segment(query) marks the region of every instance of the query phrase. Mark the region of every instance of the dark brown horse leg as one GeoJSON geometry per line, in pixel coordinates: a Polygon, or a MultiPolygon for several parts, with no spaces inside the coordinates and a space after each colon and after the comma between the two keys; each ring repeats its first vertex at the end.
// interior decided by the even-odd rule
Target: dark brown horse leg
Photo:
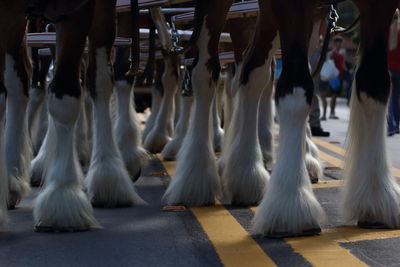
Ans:
{"type": "Polygon", "coordinates": [[[390,93],[390,79],[387,66],[387,35],[392,18],[399,0],[390,0],[386,1],[370,0],[363,1],[357,0],[356,3],[360,11],[361,37],[360,50],[361,54],[355,80],[351,103],[351,111],[348,135],[349,145],[345,170],[345,179],[347,180],[343,202],[343,211],[347,219],[352,222],[358,222],[359,226],[371,228],[400,228],[400,189],[392,175],[390,160],[386,148],[386,116],[387,104],[390,93]]]}
{"type": "MultiPolygon", "coordinates": [[[[89,1],[75,16],[56,24],[57,42],[57,64],[54,78],[49,87],[48,100],[48,109],[56,134],[56,142],[54,146],[49,147],[51,156],[50,161],[46,162],[47,168],[44,190],[37,197],[34,210],[35,227],[37,231],[78,231],[87,230],[98,225],[93,215],[93,209],[82,187],[83,174],[77,158],[74,143],[74,131],[81,105],[81,87],[79,79],[79,68],[90,25],[92,20],[95,1],[89,1]]],[[[50,10],[54,7],[50,5],[50,10]]]]}
{"type": "Polygon", "coordinates": [[[90,49],[89,53],[89,69],[88,74],[89,84],[89,88],[93,101],[93,147],[91,161],[88,173],[86,178],[86,182],[90,198],[93,205],[101,207],[134,206],[144,202],[135,191],[120,152],[114,140],[113,133],[112,124],[110,116],[110,101],[113,85],[113,73],[110,52],[114,42],[116,26],[115,23],[115,0],[97,0],[96,5],[96,15],[89,36],[90,49]]]}

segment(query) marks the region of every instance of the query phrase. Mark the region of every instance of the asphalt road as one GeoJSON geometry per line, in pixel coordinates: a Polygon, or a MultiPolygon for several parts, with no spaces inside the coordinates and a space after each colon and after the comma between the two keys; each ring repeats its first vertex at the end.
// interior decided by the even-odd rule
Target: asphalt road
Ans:
{"type": "MultiPolygon", "coordinates": [[[[340,101],[337,113],[342,119],[323,123],[324,128],[331,131],[332,136],[323,140],[319,145],[322,151],[321,156],[326,165],[324,181],[314,186],[314,192],[325,210],[327,217],[320,236],[298,238],[272,239],[250,236],[249,231],[255,207],[233,207],[222,201],[222,206],[188,209],[181,211],[162,211],[161,198],[170,179],[168,175],[159,176],[163,171],[174,174],[174,163],[163,163],[155,158],[135,185],[142,198],[148,202],[147,206],[113,209],[95,209],[95,215],[103,228],[86,232],[70,233],[36,233],[33,229],[32,207],[38,188],[24,199],[18,209],[10,211],[10,222],[0,233],[0,266],[54,266],[58,267],[69,266],[193,266],[313,266],[400,266],[400,230],[364,230],[346,225],[339,213],[341,194],[341,174],[340,165],[343,161],[342,151],[347,124],[348,108],[340,101]]],[[[393,158],[394,166],[400,168],[398,157],[400,150],[400,134],[389,140],[389,151],[393,158]]]]}

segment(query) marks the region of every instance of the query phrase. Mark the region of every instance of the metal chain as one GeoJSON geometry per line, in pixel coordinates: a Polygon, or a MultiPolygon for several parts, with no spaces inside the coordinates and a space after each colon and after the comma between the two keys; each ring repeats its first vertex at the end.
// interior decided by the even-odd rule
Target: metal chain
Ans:
{"type": "Polygon", "coordinates": [[[167,23],[170,34],[170,37],[172,41],[173,45],[172,50],[171,52],[179,54],[178,53],[184,48],[179,45],[179,44],[181,40],[179,33],[179,32],[176,28],[175,24],[171,21],[171,23],[167,23]]]}
{"type": "Polygon", "coordinates": [[[182,96],[187,97],[191,97],[193,94],[193,92],[191,80],[192,67],[185,64],[184,67],[184,76],[182,88],[181,93],[182,96]]]}
{"type": "Polygon", "coordinates": [[[338,28],[337,23],[339,16],[336,9],[335,9],[334,5],[330,5],[330,9],[329,18],[330,21],[332,26],[331,33],[333,33],[334,34],[336,30],[334,30],[338,28]]]}

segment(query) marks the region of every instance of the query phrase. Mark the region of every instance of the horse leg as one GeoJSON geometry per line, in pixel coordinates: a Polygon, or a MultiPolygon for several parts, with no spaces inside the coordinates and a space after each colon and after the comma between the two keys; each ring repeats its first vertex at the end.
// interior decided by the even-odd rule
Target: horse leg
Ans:
{"type": "Polygon", "coordinates": [[[222,178],[224,182],[224,190],[230,198],[232,203],[240,205],[254,205],[259,203],[263,197],[266,185],[269,179],[269,175],[263,164],[263,159],[258,134],[258,118],[259,102],[265,86],[269,81],[271,74],[271,62],[274,53],[278,46],[278,42],[276,26],[271,23],[267,17],[260,17],[257,23],[257,28],[252,45],[242,64],[241,72],[235,86],[237,89],[235,106],[229,130],[233,136],[231,141],[230,148],[225,153],[226,166],[223,173],[222,178]]]}
{"type": "Polygon", "coordinates": [[[30,61],[28,58],[26,42],[24,38],[26,25],[24,18],[20,16],[18,21],[10,30],[7,44],[5,76],[5,85],[7,89],[7,104],[5,134],[5,144],[6,162],[8,170],[10,192],[9,199],[9,207],[14,208],[19,202],[24,195],[28,193],[30,189],[29,182],[30,177],[29,172],[29,165],[31,158],[31,148],[27,126],[25,118],[28,99],[28,92],[30,84],[31,68],[30,61]]]}
{"type": "Polygon", "coordinates": [[[224,124],[224,136],[222,144],[222,153],[218,160],[218,171],[221,177],[226,164],[226,159],[225,155],[229,155],[233,140],[238,130],[231,127],[231,118],[234,112],[234,107],[237,107],[237,94],[240,74],[243,63],[243,53],[249,45],[250,41],[252,41],[256,26],[256,20],[253,16],[248,18],[240,18],[228,19],[226,27],[229,30],[232,41],[233,49],[235,60],[235,64],[231,64],[228,69],[227,82],[225,86],[225,101],[224,124]]]}
{"type": "Polygon", "coordinates": [[[223,108],[224,112],[223,111],[224,119],[224,127],[223,125],[224,134],[222,142],[222,151],[221,155],[218,159],[217,164],[218,172],[221,177],[226,164],[225,159],[225,154],[228,154],[228,150],[230,149],[230,145],[232,141],[233,134],[230,128],[233,111],[233,107],[234,97],[232,87],[234,84],[236,79],[239,74],[237,68],[233,63],[228,66],[227,72],[227,76],[225,80],[224,89],[224,104],[223,108]]]}
{"type": "Polygon", "coordinates": [[[144,130],[142,134],[142,142],[144,143],[148,135],[152,130],[154,127],[155,122],[157,118],[160,108],[163,95],[162,81],[162,75],[164,71],[164,64],[163,60],[156,60],[155,67],[156,65],[155,76],[155,83],[151,90],[152,95],[151,98],[151,113],[146,122],[146,125],[144,130]]]}
{"type": "Polygon", "coordinates": [[[89,88],[93,101],[93,144],[92,155],[89,169],[85,180],[92,205],[103,207],[131,206],[144,203],[136,192],[131,181],[120,152],[115,142],[110,115],[110,100],[112,92],[113,84],[112,74],[111,51],[114,41],[116,28],[115,21],[115,0],[97,0],[94,20],[89,35],[89,68],[88,70],[89,88]]]}
{"type": "Polygon", "coordinates": [[[217,90],[213,99],[211,106],[211,117],[212,125],[213,137],[213,141],[214,151],[217,152],[221,152],[222,146],[222,141],[224,133],[224,132],[221,127],[221,121],[220,116],[218,112],[218,103],[217,94],[219,93],[217,87],[217,90]]]}
{"type": "Polygon", "coordinates": [[[116,136],[116,141],[121,152],[122,157],[129,173],[133,181],[136,181],[140,176],[141,171],[146,164],[149,158],[147,153],[141,145],[141,138],[139,122],[133,102],[133,89],[131,84],[126,81],[116,81],[114,88],[117,100],[117,104],[118,108],[117,117],[114,127],[114,131],[116,136]]]}
{"type": "Polygon", "coordinates": [[[167,55],[164,57],[165,67],[164,72],[162,76],[163,92],[163,97],[161,101],[160,109],[157,115],[154,125],[152,129],[149,133],[144,143],[144,148],[153,153],[157,153],[161,152],[164,147],[171,139],[170,135],[173,128],[173,108],[174,96],[177,90],[178,73],[177,72],[176,58],[170,58],[177,56],[167,55]]]}
{"type": "MultiPolygon", "coordinates": [[[[42,121],[45,107],[46,83],[46,77],[52,60],[52,56],[43,56],[39,58],[34,58],[32,54],[32,59],[34,66],[34,70],[32,80],[32,85],[29,91],[29,100],[27,108],[27,119],[29,135],[31,137],[32,145],[33,155],[37,155],[44,137],[45,135],[45,129],[47,128],[46,121],[42,121]]],[[[38,53],[34,51],[39,48],[31,48],[33,54],[38,53]]]]}
{"type": "Polygon", "coordinates": [[[162,155],[164,160],[176,160],[176,157],[182,145],[182,143],[187,132],[193,99],[193,97],[183,97],[181,105],[180,115],[172,140],[169,142],[167,144],[162,151],[162,155]]]}
{"type": "Polygon", "coordinates": [[[305,162],[308,173],[310,177],[310,181],[313,183],[317,183],[322,177],[323,176],[322,163],[320,162],[319,153],[319,149],[314,143],[311,138],[312,136],[311,131],[308,124],[307,123],[306,130],[306,147],[305,162]]]}
{"type": "Polygon", "coordinates": [[[193,94],[194,99],[189,127],[177,159],[176,172],[174,178],[167,189],[163,198],[169,204],[182,204],[190,206],[194,206],[211,205],[215,203],[215,198],[220,194],[220,185],[210,133],[210,115],[211,105],[220,70],[218,52],[218,47],[219,39],[231,1],[202,1],[205,6],[207,4],[208,14],[204,19],[201,29],[199,38],[196,43],[198,50],[198,57],[195,62],[192,74],[193,94]]]}
{"type": "Polygon", "coordinates": [[[84,89],[82,92],[81,103],[81,111],[78,118],[75,129],[75,144],[77,151],[79,161],[84,168],[88,167],[90,160],[91,150],[89,144],[89,140],[88,138],[89,134],[88,125],[89,121],[85,103],[87,97],[88,91],[86,87],[87,81],[86,83],[87,64],[86,60],[82,58],[81,63],[80,76],[81,84],[84,89]]]}
{"type": "MultiPolygon", "coordinates": [[[[162,76],[163,96],[160,108],[154,126],[146,138],[144,146],[150,153],[157,153],[161,152],[166,144],[171,140],[171,136],[173,136],[174,116],[174,98],[177,90],[179,77],[178,68],[178,59],[177,55],[165,52],[164,55],[164,61],[165,65],[164,72],[162,76]]],[[[158,32],[167,31],[164,17],[159,13],[158,9],[151,9],[152,18],[158,30],[158,32]]],[[[171,44],[171,40],[164,40],[164,38],[160,38],[164,49],[168,48],[171,44]]]]}
{"type": "Polygon", "coordinates": [[[356,75],[351,103],[351,110],[348,137],[347,161],[345,167],[345,188],[342,208],[346,219],[351,222],[357,222],[362,227],[379,228],[383,227],[394,228],[400,228],[400,188],[393,177],[386,147],[386,118],[387,104],[390,93],[390,80],[387,65],[387,35],[392,17],[397,6],[398,0],[380,1],[375,0],[363,1],[354,0],[360,10],[361,40],[360,47],[361,55],[356,75]]]}
{"type": "Polygon", "coordinates": [[[310,181],[305,164],[305,146],[306,122],[310,107],[313,91],[313,83],[309,72],[307,52],[313,19],[313,12],[317,4],[317,0],[288,0],[284,2],[276,0],[270,1],[260,1],[260,16],[269,16],[273,12],[279,31],[283,56],[283,70],[277,86],[275,95],[280,122],[279,143],[276,163],[273,169],[270,182],[262,202],[258,209],[253,222],[253,232],[271,237],[278,237],[302,235],[312,235],[320,232],[320,224],[323,214],[322,208],[313,194],[310,181]]]}
{"type": "MultiPolygon", "coordinates": [[[[181,88],[182,80],[180,79],[176,82],[178,83],[177,88],[178,88],[175,94],[174,99],[174,126],[175,128],[179,120],[181,108],[182,108],[182,101],[181,88]]],[[[174,135],[169,135],[172,136],[174,135]]]]}
{"type": "Polygon", "coordinates": [[[272,73],[270,80],[264,89],[260,99],[259,109],[258,126],[258,135],[264,162],[267,169],[271,168],[273,163],[274,153],[274,138],[273,134],[274,132],[273,109],[274,103],[272,99],[273,87],[273,82],[274,78],[272,73]]]}
{"type": "MultiPolygon", "coordinates": [[[[7,92],[4,81],[5,60],[6,50],[6,41],[4,37],[0,41],[0,226],[4,225],[8,220],[7,204],[8,196],[8,179],[6,166],[5,159],[4,136],[4,121],[6,110],[6,96],[7,92]]],[[[7,23],[6,23],[0,19],[0,32],[6,32],[4,28],[7,27],[7,23]]],[[[4,6],[0,2],[0,10],[6,10],[4,6]]]]}
{"type": "MultiPolygon", "coordinates": [[[[93,210],[82,187],[83,175],[81,168],[78,162],[74,141],[74,129],[80,112],[81,102],[81,86],[79,80],[79,69],[88,31],[92,20],[94,5],[94,0],[86,4],[74,17],[56,24],[57,44],[57,64],[53,81],[49,84],[48,103],[48,110],[55,133],[55,145],[46,174],[44,189],[38,196],[33,211],[36,231],[79,231],[86,230],[99,226],[93,215],[93,210]]],[[[50,2],[49,10],[53,9],[55,2],[50,2]]]]}

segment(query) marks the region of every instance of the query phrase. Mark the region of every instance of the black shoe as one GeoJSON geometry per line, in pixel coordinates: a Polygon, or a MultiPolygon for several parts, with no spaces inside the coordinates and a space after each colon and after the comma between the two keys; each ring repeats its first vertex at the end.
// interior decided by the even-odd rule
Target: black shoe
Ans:
{"type": "Polygon", "coordinates": [[[325,131],[320,127],[312,127],[311,130],[312,136],[327,137],[331,136],[330,135],[330,132],[325,131]]]}

